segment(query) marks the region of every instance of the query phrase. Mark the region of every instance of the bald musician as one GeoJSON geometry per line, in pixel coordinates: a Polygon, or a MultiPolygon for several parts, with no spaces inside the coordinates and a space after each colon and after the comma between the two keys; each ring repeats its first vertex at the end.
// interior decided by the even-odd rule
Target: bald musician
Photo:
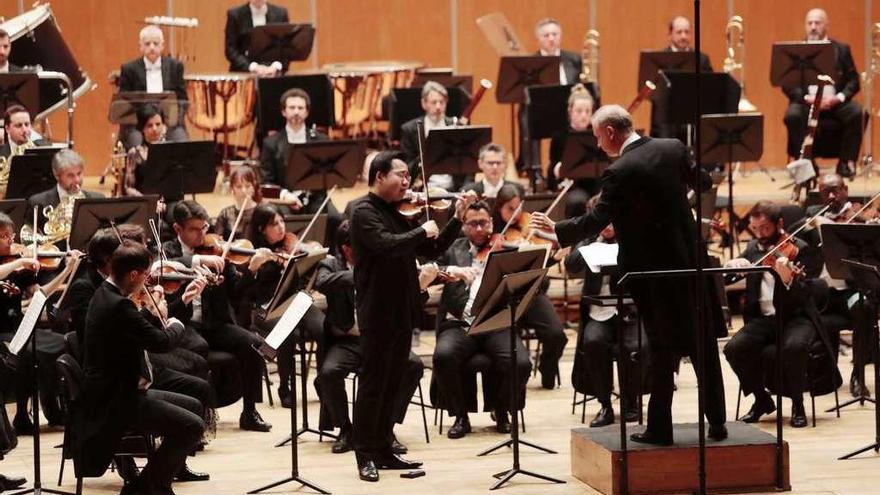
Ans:
{"type": "Polygon", "coordinates": [[[225,29],[225,55],[230,64],[230,72],[248,72],[265,77],[271,77],[286,72],[290,60],[285,60],[272,61],[268,66],[254,60],[248,52],[250,45],[253,28],[270,24],[283,24],[289,22],[287,8],[269,3],[265,0],[250,0],[246,5],[230,8],[227,12],[227,19],[225,29]]]}

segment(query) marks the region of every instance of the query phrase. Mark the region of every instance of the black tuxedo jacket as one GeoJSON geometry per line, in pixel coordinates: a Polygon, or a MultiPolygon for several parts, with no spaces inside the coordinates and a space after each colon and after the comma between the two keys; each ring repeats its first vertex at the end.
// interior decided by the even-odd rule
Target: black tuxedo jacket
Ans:
{"type": "MultiPolygon", "coordinates": [[[[249,64],[253,61],[249,56],[248,52],[250,45],[251,33],[254,27],[249,3],[241,6],[232,8],[227,11],[227,19],[225,29],[225,55],[230,64],[230,72],[248,72],[249,64]]],[[[289,22],[287,9],[267,2],[266,24],[281,24],[289,22]]],[[[282,66],[282,72],[286,72],[290,60],[279,60],[282,66]]]]}
{"type": "MultiPolygon", "coordinates": [[[[184,79],[184,64],[180,61],[172,57],[162,56],[161,60],[162,82],[164,91],[171,91],[175,92],[179,100],[188,100],[184,79]]],[[[139,58],[128,62],[121,66],[118,84],[120,91],[147,91],[146,68],[143,57],[139,58]]]]}
{"type": "MultiPolygon", "coordinates": [[[[597,236],[608,223],[613,223],[619,246],[618,265],[621,272],[695,268],[697,255],[707,258],[705,250],[695,248],[697,229],[687,198],[687,186],[692,175],[686,147],[680,141],[671,139],[655,139],[643,137],[630,144],[603,175],[601,198],[596,207],[582,216],[557,223],[556,230],[561,246],[573,245],[586,238],[597,236]]],[[[653,342],[675,346],[679,344],[693,345],[692,339],[696,334],[691,316],[696,300],[695,288],[689,279],[645,279],[630,283],[629,287],[636,303],[648,326],[648,336],[655,336],[653,342]]],[[[710,295],[705,296],[712,331],[718,336],[727,335],[718,300],[712,293],[719,289],[708,283],[710,295]]]]}
{"type": "Polygon", "coordinates": [[[416,257],[421,256],[433,259],[442,254],[459,234],[462,225],[459,219],[453,216],[436,239],[428,239],[425,230],[420,227],[413,228],[394,206],[371,192],[366,199],[359,202],[352,212],[351,223],[351,240],[355,258],[354,278],[357,294],[358,323],[361,330],[370,329],[381,332],[408,331],[415,327],[420,318],[423,301],[419,284],[416,257]]]}
{"type": "Polygon", "coordinates": [[[79,425],[75,446],[79,455],[75,456],[77,472],[84,476],[99,477],[104,473],[133,414],[138,394],[142,393],[138,388],[144,351],[155,352],[166,352],[174,347],[184,331],[183,325],[176,323],[163,330],[155,318],[145,311],[138,311],[133,303],[119,292],[118,288],[105,281],[95,292],[90,304],[86,319],[84,346],[84,382],[80,417],[75,419],[79,425]]]}
{"type": "MultiPolygon", "coordinates": [[[[51,189],[32,195],[28,200],[28,211],[32,211],[35,206],[38,207],[38,217],[39,225],[42,227],[46,220],[43,214],[43,208],[46,206],[56,207],[60,202],[60,197],[56,187],[52,187],[51,189]]],[[[101,193],[82,190],[86,198],[102,198],[105,196],[101,193]]]]}
{"type": "MultiPolygon", "coordinates": [[[[813,291],[815,287],[811,282],[820,274],[823,263],[820,250],[810,245],[798,238],[791,239],[799,249],[797,257],[791,261],[803,265],[806,279],[796,279],[788,290],[777,285],[774,291],[774,302],[781,313],[787,317],[796,314],[806,314],[811,317],[810,311],[815,311],[814,306],[813,291]]],[[[763,273],[746,275],[746,301],[743,310],[743,316],[746,321],[753,318],[761,316],[760,301],[760,289],[763,273]]],[[[760,248],[757,240],[752,239],[748,244],[740,256],[754,263],[766,254],[766,250],[760,248]]]]}
{"type": "MultiPolygon", "coordinates": [[[[461,281],[444,284],[437,310],[437,326],[439,332],[449,327],[460,325],[469,295],[469,286],[461,281]]],[[[469,240],[463,236],[454,241],[438,260],[438,264],[442,267],[453,266],[470,267],[473,261],[473,256],[469,240]]]]}
{"type": "MultiPolygon", "coordinates": [[[[293,144],[288,141],[287,136],[286,128],[283,128],[274,134],[265,138],[262,145],[260,158],[261,176],[262,183],[267,184],[274,184],[282,187],[286,187],[287,173],[287,166],[290,150],[293,144]]],[[[306,142],[320,141],[329,140],[328,136],[313,129],[307,129],[306,134],[306,142]]]]}
{"type": "MultiPolygon", "coordinates": [[[[8,138],[0,148],[0,157],[4,157],[8,158],[11,153],[11,147],[9,143],[8,138]]],[[[50,141],[43,139],[38,139],[33,141],[36,146],[48,146],[52,144],[50,141]]]]}
{"type": "Polygon", "coordinates": [[[355,293],[354,274],[342,257],[327,256],[319,265],[316,276],[315,289],[326,296],[327,309],[324,321],[325,335],[332,338],[345,336],[354,327],[355,303],[355,293]]]}
{"type": "MultiPolygon", "coordinates": [[[[412,181],[421,175],[420,168],[419,137],[417,123],[420,122],[424,125],[425,115],[410,120],[401,125],[401,132],[400,147],[405,156],[405,160],[409,166],[412,181]]],[[[452,117],[446,116],[444,121],[447,126],[451,125],[454,121],[452,117]]]]}
{"type": "MultiPolygon", "coordinates": [[[[847,102],[851,100],[860,90],[860,76],[857,71],[849,45],[833,39],[828,38],[834,48],[836,55],[836,72],[833,76],[835,83],[835,92],[843,93],[847,102]]],[[[784,90],[791,103],[796,103],[805,104],[803,99],[807,92],[807,88],[796,87],[784,90]]]]}
{"type": "MultiPolygon", "coordinates": [[[[571,85],[580,82],[579,77],[583,67],[581,55],[575,52],[564,50],[560,50],[560,61],[567,79],[567,84],[571,85]]],[[[541,51],[536,51],[533,55],[541,55],[541,51]]],[[[598,92],[598,84],[596,87],[598,92]]]]}

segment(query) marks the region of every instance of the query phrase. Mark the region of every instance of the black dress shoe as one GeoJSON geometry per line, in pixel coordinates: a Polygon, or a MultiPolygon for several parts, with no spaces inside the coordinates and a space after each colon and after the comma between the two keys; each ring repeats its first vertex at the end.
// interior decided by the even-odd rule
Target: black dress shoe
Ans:
{"type": "Polygon", "coordinates": [[[389,453],[375,457],[374,461],[378,469],[395,470],[403,470],[416,469],[422,466],[423,462],[419,461],[407,460],[394,453],[389,453]]]}
{"type": "Polygon", "coordinates": [[[331,450],[335,454],[339,454],[347,452],[351,450],[351,425],[347,425],[341,429],[339,434],[336,440],[333,444],[331,450]]]}
{"type": "Polygon", "coordinates": [[[762,415],[774,412],[776,409],[774,402],[770,399],[765,399],[761,400],[757,399],[755,402],[747,413],[737,420],[747,423],[757,423],[762,415]]]}
{"type": "Polygon", "coordinates": [[[627,407],[624,412],[624,418],[626,422],[637,422],[639,418],[639,408],[631,408],[627,407]]]}
{"type": "Polygon", "coordinates": [[[364,481],[373,482],[379,481],[379,473],[375,462],[368,456],[361,454],[356,454],[359,478],[364,481]]]}
{"type": "Polygon", "coordinates": [[[403,444],[397,439],[396,435],[392,434],[391,450],[394,454],[401,455],[407,454],[408,450],[407,446],[403,444]]]}
{"type": "Polygon", "coordinates": [[[184,464],[180,470],[175,477],[174,480],[180,482],[185,482],[206,481],[210,480],[210,474],[201,472],[196,472],[191,470],[188,465],[184,464]]]}
{"type": "Polygon", "coordinates": [[[630,436],[631,440],[638,443],[667,446],[673,444],[673,439],[671,435],[658,435],[646,430],[645,432],[639,433],[635,433],[630,436]]]}
{"type": "Polygon", "coordinates": [[[807,420],[805,412],[803,402],[793,402],[792,408],[792,412],[790,422],[791,426],[795,428],[802,428],[807,426],[807,420]]]}
{"type": "Polygon", "coordinates": [[[7,476],[0,474],[0,491],[7,490],[11,490],[20,487],[26,483],[26,478],[22,477],[15,477],[7,476]]]}
{"type": "Polygon", "coordinates": [[[507,434],[511,432],[511,425],[509,417],[506,411],[495,411],[494,418],[496,423],[495,430],[499,433],[507,434]]]}
{"type": "Polygon", "coordinates": [[[466,414],[457,417],[454,423],[447,432],[447,437],[450,439],[456,439],[463,438],[464,436],[472,431],[468,416],[466,414]]]}
{"type": "Polygon", "coordinates": [[[242,430],[265,432],[269,432],[272,426],[269,422],[264,421],[256,409],[249,411],[243,411],[240,417],[239,425],[242,430]]]}
{"type": "Polygon", "coordinates": [[[602,406],[598,412],[595,417],[590,423],[590,428],[602,427],[613,424],[615,420],[615,416],[613,408],[604,406],[602,406]]]}
{"type": "Polygon", "coordinates": [[[853,372],[851,376],[850,385],[850,392],[854,398],[866,397],[870,397],[870,391],[864,383],[860,378],[857,373],[853,372]]]}
{"type": "Polygon", "coordinates": [[[728,431],[723,423],[719,425],[710,425],[708,429],[708,437],[716,441],[720,441],[728,438],[728,431]]]}

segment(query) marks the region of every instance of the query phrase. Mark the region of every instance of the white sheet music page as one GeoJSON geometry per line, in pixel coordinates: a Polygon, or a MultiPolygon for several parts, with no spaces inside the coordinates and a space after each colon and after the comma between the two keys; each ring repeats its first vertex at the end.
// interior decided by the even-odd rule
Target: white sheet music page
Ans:
{"type": "Polygon", "coordinates": [[[590,270],[594,273],[599,273],[602,267],[617,265],[618,251],[618,243],[605,243],[595,242],[586,246],[582,246],[578,250],[581,255],[587,263],[590,270]]]}
{"type": "Polygon", "coordinates": [[[296,295],[291,303],[265,340],[265,343],[273,349],[277,350],[284,342],[301,320],[313,303],[313,298],[304,292],[300,291],[296,295]]]}
{"type": "Polygon", "coordinates": [[[28,341],[39,319],[47,299],[47,297],[41,290],[37,290],[32,297],[28,308],[23,317],[13,338],[9,344],[10,353],[17,355],[28,341]]]}

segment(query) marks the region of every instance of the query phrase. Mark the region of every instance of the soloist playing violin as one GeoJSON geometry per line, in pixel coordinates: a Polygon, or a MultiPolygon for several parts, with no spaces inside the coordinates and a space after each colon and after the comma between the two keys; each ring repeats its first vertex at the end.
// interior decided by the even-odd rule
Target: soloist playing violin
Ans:
{"type": "Polygon", "coordinates": [[[821,326],[817,325],[818,313],[804,279],[817,276],[822,265],[819,251],[796,237],[787,240],[780,207],[770,201],[761,201],[754,206],[749,214],[750,228],[758,237],[749,242],[741,257],[728,260],[726,267],[749,267],[764,264],[774,267],[785,287],[778,287],[775,278],[769,273],[748,274],[746,278],[746,302],[743,312],[745,324],[731,339],[724,348],[724,354],[740,381],[744,395],[754,394],[754,405],[739,420],[750,423],[757,422],[762,415],[775,411],[777,407],[765,388],[764,380],[766,363],[762,353],[767,347],[775,344],[777,323],[775,314],[779,311],[785,317],[782,351],[786,392],[792,399],[791,426],[798,428],[808,425],[803,404],[809,350],[821,326]]]}

